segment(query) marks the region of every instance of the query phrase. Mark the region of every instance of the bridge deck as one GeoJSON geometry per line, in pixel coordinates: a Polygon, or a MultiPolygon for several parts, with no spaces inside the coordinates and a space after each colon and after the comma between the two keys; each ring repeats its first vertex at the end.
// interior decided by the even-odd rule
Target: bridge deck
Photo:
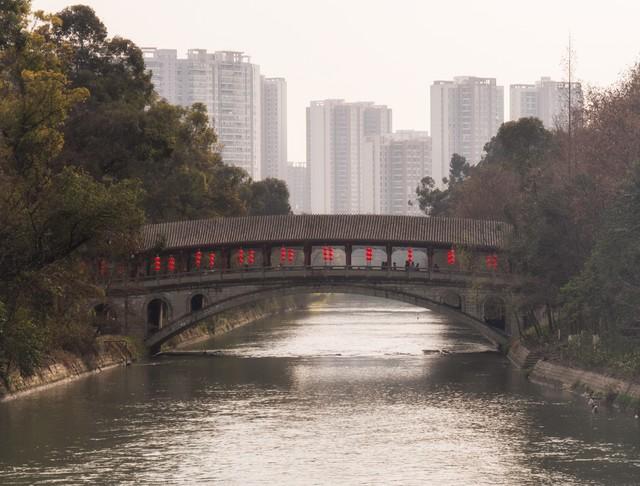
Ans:
{"type": "Polygon", "coordinates": [[[132,278],[126,281],[117,281],[108,286],[108,294],[124,293],[128,294],[145,293],[152,289],[156,290],[219,284],[225,285],[259,283],[283,283],[305,279],[315,280],[320,279],[343,283],[373,282],[404,283],[408,282],[415,283],[424,282],[425,284],[467,286],[474,284],[497,287],[513,285],[514,275],[488,272],[443,271],[437,272],[425,270],[385,269],[368,267],[326,266],[318,267],[303,266],[299,267],[273,267],[251,268],[240,270],[207,271],[167,274],[132,278]]]}

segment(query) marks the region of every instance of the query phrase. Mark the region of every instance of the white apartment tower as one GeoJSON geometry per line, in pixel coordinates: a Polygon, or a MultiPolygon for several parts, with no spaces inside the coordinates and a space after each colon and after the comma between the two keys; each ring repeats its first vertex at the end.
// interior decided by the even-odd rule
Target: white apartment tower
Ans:
{"type": "Polygon", "coordinates": [[[296,214],[309,213],[310,200],[309,181],[306,162],[288,162],[287,167],[287,175],[286,180],[290,196],[290,204],[292,211],[296,214]]]}
{"type": "Polygon", "coordinates": [[[569,105],[573,111],[579,110],[583,104],[583,96],[581,84],[577,82],[564,82],[554,81],[547,77],[543,77],[534,84],[518,84],[510,86],[510,120],[517,120],[523,117],[536,117],[540,119],[547,129],[564,128],[568,125],[569,105]]]}
{"type": "Polygon", "coordinates": [[[189,49],[186,59],[178,59],[176,50],[143,48],[146,67],[152,72],[152,80],[159,95],[170,103],[188,107],[195,103],[202,103],[206,106],[213,126],[217,134],[224,162],[245,169],[252,178],[260,179],[262,145],[261,112],[261,79],[259,66],[251,63],[249,57],[238,51],[219,51],[211,54],[202,49],[189,49]]]}
{"type": "Polygon", "coordinates": [[[432,175],[431,164],[432,148],[431,139],[426,131],[402,130],[389,135],[378,137],[380,145],[380,210],[381,214],[402,215],[424,215],[421,210],[417,201],[416,189],[424,177],[432,175]]]}
{"type": "Polygon", "coordinates": [[[262,77],[262,178],[271,177],[287,181],[287,90],[286,81],[282,78],[268,78],[262,77]]]}
{"type": "Polygon", "coordinates": [[[496,86],[496,78],[483,78],[467,76],[461,76],[449,81],[435,81],[430,88],[432,145],[432,176],[439,186],[443,178],[448,176],[450,159],[454,152],[464,156],[470,164],[475,165],[480,161],[484,146],[496,133],[504,118],[504,91],[502,86],[496,86]]]}
{"type": "Polygon", "coordinates": [[[371,193],[374,185],[374,176],[370,165],[371,159],[365,157],[364,148],[366,137],[391,133],[392,117],[391,110],[385,106],[376,105],[371,102],[359,102],[351,103],[335,100],[313,101],[307,109],[307,168],[310,181],[310,212],[317,214],[353,214],[373,212],[373,206],[371,193]]]}

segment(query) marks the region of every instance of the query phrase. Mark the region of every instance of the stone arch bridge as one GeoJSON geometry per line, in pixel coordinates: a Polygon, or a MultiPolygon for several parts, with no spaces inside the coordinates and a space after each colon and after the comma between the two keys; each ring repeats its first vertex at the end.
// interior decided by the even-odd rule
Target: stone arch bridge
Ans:
{"type": "Polygon", "coordinates": [[[106,288],[106,300],[99,305],[130,334],[142,338],[151,352],[158,351],[166,341],[201,322],[229,310],[249,307],[262,300],[303,293],[346,293],[377,296],[413,304],[449,315],[472,326],[496,345],[504,345],[517,330],[508,297],[515,287],[516,278],[511,274],[503,251],[511,229],[506,223],[463,219],[365,215],[287,215],[199,220],[148,225],[143,228],[138,251],[126,265],[102,261],[96,266],[106,288]]]}

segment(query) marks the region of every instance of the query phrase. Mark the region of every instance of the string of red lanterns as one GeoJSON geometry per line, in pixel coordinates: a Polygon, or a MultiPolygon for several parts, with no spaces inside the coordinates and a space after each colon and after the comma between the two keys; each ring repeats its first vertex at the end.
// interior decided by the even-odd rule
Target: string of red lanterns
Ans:
{"type": "Polygon", "coordinates": [[[451,248],[447,253],[447,263],[450,265],[454,265],[456,262],[456,253],[454,248],[451,248]]]}
{"type": "Polygon", "coordinates": [[[498,268],[498,258],[496,254],[491,254],[493,255],[486,255],[485,259],[487,268],[491,270],[497,270],[498,268]]]}

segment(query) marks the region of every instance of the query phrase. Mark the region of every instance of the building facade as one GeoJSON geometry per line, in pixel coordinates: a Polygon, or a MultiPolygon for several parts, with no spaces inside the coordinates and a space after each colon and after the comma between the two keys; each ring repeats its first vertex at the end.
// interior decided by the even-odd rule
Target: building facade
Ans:
{"type": "Polygon", "coordinates": [[[426,131],[418,131],[407,130],[395,132],[378,138],[380,145],[379,153],[380,177],[380,204],[379,213],[391,215],[424,215],[419,206],[417,199],[416,190],[423,178],[432,175],[431,158],[432,142],[426,131]]]}
{"type": "Polygon", "coordinates": [[[287,90],[286,81],[282,78],[268,78],[262,77],[262,167],[261,174],[262,178],[275,178],[287,181],[288,170],[287,160],[287,90]]]}
{"type": "Polygon", "coordinates": [[[257,180],[261,178],[262,138],[262,82],[259,66],[251,63],[249,57],[238,51],[220,51],[209,53],[203,49],[189,49],[186,58],[178,58],[176,50],[167,49],[145,48],[143,51],[146,68],[152,72],[152,81],[159,95],[170,103],[188,107],[195,103],[203,103],[208,111],[212,125],[217,134],[224,162],[245,169],[251,177],[257,180]]]}
{"type": "Polygon", "coordinates": [[[481,159],[484,146],[496,133],[504,118],[504,88],[496,84],[496,78],[483,78],[467,76],[461,76],[449,81],[435,81],[430,88],[432,145],[432,175],[438,185],[442,185],[442,178],[448,176],[450,159],[454,152],[464,156],[471,165],[477,164],[481,159]]]}
{"type": "Polygon", "coordinates": [[[568,82],[554,81],[547,77],[543,77],[534,84],[518,84],[510,86],[510,120],[517,120],[523,117],[536,117],[540,119],[547,129],[561,128],[566,129],[569,120],[569,106],[572,113],[580,110],[583,105],[583,96],[581,84],[577,82],[568,82]]]}
{"type": "Polygon", "coordinates": [[[294,214],[304,214],[310,212],[310,195],[309,186],[310,182],[307,169],[306,162],[288,162],[287,167],[287,173],[286,180],[290,196],[290,205],[294,214]]]}
{"type": "Polygon", "coordinates": [[[371,195],[374,185],[375,176],[370,165],[372,159],[365,156],[364,150],[367,137],[390,133],[392,128],[392,112],[388,107],[367,102],[350,103],[337,99],[332,100],[313,101],[307,109],[307,167],[310,180],[310,212],[317,214],[354,214],[372,212],[373,205],[371,195]]]}

